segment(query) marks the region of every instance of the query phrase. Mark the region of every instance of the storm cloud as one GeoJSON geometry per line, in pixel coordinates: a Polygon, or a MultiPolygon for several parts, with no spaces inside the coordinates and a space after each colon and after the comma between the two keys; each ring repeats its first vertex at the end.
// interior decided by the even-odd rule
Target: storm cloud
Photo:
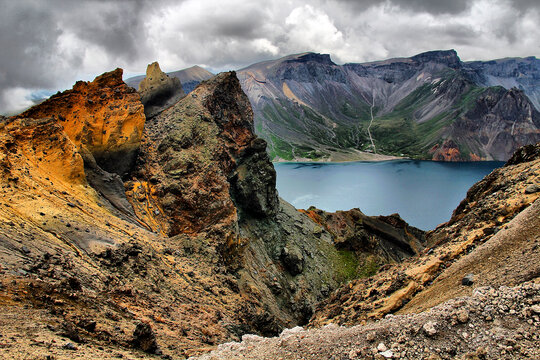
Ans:
{"type": "Polygon", "coordinates": [[[121,66],[126,76],[143,73],[147,64],[157,60],[165,71],[172,71],[197,64],[214,71],[237,69],[255,62],[306,51],[329,53],[335,62],[361,62],[401,56],[410,56],[423,51],[455,48],[463,60],[490,59],[512,56],[537,56],[540,52],[540,4],[534,0],[458,0],[454,1],[438,0],[317,0],[313,1],[287,0],[269,2],[228,0],[160,0],[154,1],[132,0],[107,1],[95,0],[80,1],[62,0],[0,0],[0,114],[17,111],[32,104],[32,100],[45,92],[67,89],[78,79],[89,80],[99,74],[121,66]]]}

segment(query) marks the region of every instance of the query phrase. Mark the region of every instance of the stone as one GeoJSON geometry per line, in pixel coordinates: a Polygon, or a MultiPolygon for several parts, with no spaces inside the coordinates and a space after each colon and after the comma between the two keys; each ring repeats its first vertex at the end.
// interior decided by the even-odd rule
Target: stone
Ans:
{"type": "Polygon", "coordinates": [[[69,350],[73,350],[73,351],[78,349],[73,343],[69,342],[65,344],[61,347],[64,349],[69,350]]]}
{"type": "Polygon", "coordinates": [[[155,115],[165,107],[177,101],[185,95],[182,85],[177,77],[170,77],[160,69],[158,62],[155,62],[148,65],[145,78],[140,82],[138,91],[141,96],[141,101],[145,107],[145,113],[147,117],[151,117],[155,115]]]}
{"type": "Polygon", "coordinates": [[[78,329],[73,324],[69,322],[65,322],[64,325],[64,331],[62,335],[63,335],[67,337],[71,340],[76,342],[79,343],[82,341],[81,337],[80,337],[78,329]]]}
{"type": "Polygon", "coordinates": [[[471,286],[474,282],[474,274],[470,273],[471,274],[468,274],[463,278],[461,284],[467,286],[471,286]]]}
{"type": "Polygon", "coordinates": [[[379,352],[383,352],[387,351],[387,348],[385,344],[381,342],[381,343],[378,344],[377,349],[379,352]]]}
{"type": "Polygon", "coordinates": [[[142,350],[148,353],[155,353],[158,348],[155,335],[153,330],[149,324],[144,322],[139,322],[136,326],[135,330],[134,330],[132,343],[134,347],[142,350]]]}
{"type": "Polygon", "coordinates": [[[432,336],[436,335],[438,331],[437,332],[436,325],[437,325],[436,322],[430,321],[429,321],[423,325],[423,330],[428,336],[432,336]]]}
{"type": "Polygon", "coordinates": [[[369,332],[366,336],[366,340],[370,342],[373,342],[376,338],[376,333],[374,332],[369,332]]]}
{"type": "Polygon", "coordinates": [[[525,190],[525,194],[532,194],[537,192],[540,191],[540,186],[539,186],[535,184],[527,186],[525,190]]]}
{"type": "Polygon", "coordinates": [[[457,318],[460,323],[466,323],[469,319],[469,311],[465,309],[460,309],[457,314],[457,318]]]}
{"type": "Polygon", "coordinates": [[[284,246],[281,253],[281,258],[284,265],[290,274],[294,276],[302,273],[304,266],[304,258],[300,250],[294,247],[289,248],[284,246]]]}
{"type": "Polygon", "coordinates": [[[380,356],[381,355],[385,358],[393,358],[394,356],[393,351],[391,350],[385,350],[387,351],[380,352],[380,356]]]}

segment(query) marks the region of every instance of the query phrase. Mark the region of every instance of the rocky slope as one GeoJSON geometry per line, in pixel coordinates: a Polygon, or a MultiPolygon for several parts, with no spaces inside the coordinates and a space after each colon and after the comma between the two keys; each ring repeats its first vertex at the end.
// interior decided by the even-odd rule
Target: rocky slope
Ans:
{"type": "Polygon", "coordinates": [[[380,321],[363,326],[345,327],[330,324],[319,329],[305,330],[300,327],[286,330],[278,337],[264,338],[254,335],[244,335],[241,342],[226,343],[218,346],[217,350],[197,358],[201,360],[250,359],[373,359],[460,359],[464,360],[495,359],[531,359],[540,357],[538,330],[540,323],[540,284],[528,282],[514,288],[502,287],[480,287],[474,290],[471,296],[454,299],[421,314],[389,316],[380,321]]]}
{"type": "MultiPolygon", "coordinates": [[[[518,147],[540,141],[540,115],[527,95],[535,99],[535,85],[521,86],[525,91],[495,87],[496,81],[486,74],[494,69],[482,63],[461,63],[455,51],[430,51],[410,58],[401,58],[362,64],[335,65],[328,55],[305,53],[252,65],[239,71],[239,78],[254,107],[256,132],[268,141],[270,155],[274,160],[311,159],[341,160],[365,159],[372,156],[365,152],[450,161],[479,160],[507,160],[518,147]]],[[[533,83],[538,70],[538,62],[532,61],[520,70],[526,73],[524,83],[533,83]]],[[[511,82],[499,82],[509,86],[511,82]]]]}
{"type": "Polygon", "coordinates": [[[424,310],[454,297],[469,294],[470,287],[461,285],[463,278],[472,273],[474,285],[510,286],[538,278],[540,267],[537,250],[540,239],[539,225],[540,191],[540,160],[538,156],[540,144],[521,149],[504,167],[497,169],[471,188],[449,221],[426,235],[428,247],[421,256],[413,257],[401,263],[384,267],[372,278],[355,280],[340,288],[321,304],[311,321],[311,325],[320,326],[328,323],[355,324],[370,318],[380,318],[389,313],[424,310]]]}
{"type": "MultiPolygon", "coordinates": [[[[335,235],[277,197],[275,172],[266,152],[266,143],[253,133],[253,112],[234,72],[224,73],[200,84],[196,89],[170,106],[161,107],[153,116],[146,119],[140,95],[121,81],[122,70],[118,69],[87,84],[83,82],[16,117],[0,119],[0,223],[0,354],[11,357],[106,358],[127,356],[181,358],[206,351],[221,343],[239,339],[244,334],[276,335],[284,328],[307,323],[317,304],[342,283],[354,276],[355,254],[335,246],[335,235]]],[[[398,223],[392,233],[402,234],[403,226],[398,223]]],[[[396,260],[413,254],[400,252],[396,260]]],[[[371,236],[370,228],[363,229],[362,234],[371,236]]]]}
{"type": "MultiPolygon", "coordinates": [[[[310,321],[308,330],[298,327],[286,330],[278,337],[264,338],[254,335],[243,335],[242,341],[222,344],[214,351],[194,359],[318,359],[322,358],[359,359],[527,359],[540,357],[537,329],[540,324],[540,264],[537,254],[540,240],[539,225],[540,202],[539,195],[540,143],[522,148],[509,160],[505,167],[497,170],[472,187],[448,223],[427,234],[428,248],[424,252],[401,263],[385,266],[373,277],[352,281],[331,294],[328,300],[324,301],[310,321]]],[[[358,211],[327,214],[311,208],[307,213],[318,222],[339,233],[336,239],[351,239],[350,219],[362,216],[358,211]]],[[[365,226],[366,218],[362,218],[361,224],[365,226]]]]}

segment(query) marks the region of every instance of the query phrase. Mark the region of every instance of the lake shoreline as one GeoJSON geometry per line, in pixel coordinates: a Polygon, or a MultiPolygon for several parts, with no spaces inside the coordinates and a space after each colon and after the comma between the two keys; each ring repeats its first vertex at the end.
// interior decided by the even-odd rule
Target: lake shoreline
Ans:
{"type": "Polygon", "coordinates": [[[433,230],[440,224],[449,220],[453,211],[465,197],[469,188],[496,168],[503,166],[505,162],[491,161],[467,162],[450,162],[399,158],[387,161],[318,162],[283,162],[275,163],[277,178],[276,186],[281,197],[296,207],[306,209],[312,206],[328,212],[345,211],[357,207],[367,216],[389,215],[396,212],[409,224],[423,230],[433,230]]]}

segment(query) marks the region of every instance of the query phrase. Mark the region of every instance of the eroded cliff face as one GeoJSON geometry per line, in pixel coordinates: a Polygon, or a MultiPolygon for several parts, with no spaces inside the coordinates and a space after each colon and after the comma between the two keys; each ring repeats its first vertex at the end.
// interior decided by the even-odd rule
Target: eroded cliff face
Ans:
{"type": "Polygon", "coordinates": [[[253,134],[253,115],[250,104],[234,72],[221,74],[201,84],[185,98],[153,118],[147,124],[138,162],[138,171],[132,181],[127,182],[127,194],[138,216],[151,228],[169,236],[184,234],[191,237],[203,234],[205,244],[221,254],[225,265],[238,276],[239,290],[257,306],[257,313],[246,314],[245,321],[259,331],[268,334],[275,334],[280,328],[308,320],[316,303],[345,278],[340,264],[341,257],[332,245],[331,236],[323,230],[315,231],[316,225],[286,202],[278,200],[275,184],[276,174],[266,152],[266,142],[253,134]]]}
{"type": "Polygon", "coordinates": [[[339,211],[331,213],[314,208],[299,211],[306,213],[314,221],[330,232],[337,248],[356,252],[358,258],[364,260],[364,266],[368,266],[368,262],[382,264],[393,262],[400,262],[405,259],[421,252],[425,246],[425,232],[409,225],[397,214],[386,216],[368,216],[364,214],[357,208],[346,211],[339,211]],[[370,259],[367,257],[375,257],[370,259]]]}
{"type": "Polygon", "coordinates": [[[276,160],[298,161],[313,160],[335,161],[377,159],[373,154],[372,141],[378,154],[447,161],[507,160],[518,147],[540,141],[537,110],[533,106],[538,104],[538,92],[533,82],[539,71],[537,59],[517,59],[498,62],[503,68],[485,63],[480,64],[462,63],[454,50],[442,51],[431,51],[408,58],[399,58],[367,63],[338,65],[332,62],[328,55],[309,53],[293,55],[252,65],[239,71],[240,80],[254,107],[257,133],[268,141],[271,157],[276,160]]]}
{"type": "Polygon", "coordinates": [[[69,138],[76,146],[87,148],[101,167],[108,171],[123,175],[129,171],[133,165],[140,142],[145,122],[144,108],[140,101],[139,95],[122,81],[122,69],[117,69],[97,77],[93,82],[78,81],[72,89],[57,94],[17,116],[19,118],[39,118],[52,117],[61,125],[69,138]]]}
{"type": "Polygon", "coordinates": [[[234,73],[224,73],[201,85],[187,97],[161,113],[148,122],[138,161],[138,170],[133,181],[128,183],[128,194],[139,217],[147,220],[148,225],[170,236],[181,233],[190,234],[212,231],[232,241],[237,231],[238,212],[232,197],[237,197],[239,211],[255,212],[261,215],[271,215],[276,213],[277,195],[275,188],[275,171],[265,156],[261,162],[257,162],[257,155],[264,154],[265,145],[263,140],[257,140],[253,133],[252,114],[248,100],[240,89],[234,73]],[[257,173],[247,171],[251,167],[256,167],[257,173]],[[234,177],[233,185],[229,180],[234,177]],[[247,180],[251,183],[244,187],[247,180]]]}
{"type": "Polygon", "coordinates": [[[467,148],[477,154],[486,154],[490,159],[502,161],[508,160],[517,148],[529,144],[536,144],[540,139],[540,114],[522,91],[515,89],[506,90],[502,88],[490,88],[481,95],[467,112],[452,124],[451,136],[462,144],[462,148],[467,148]]]}

